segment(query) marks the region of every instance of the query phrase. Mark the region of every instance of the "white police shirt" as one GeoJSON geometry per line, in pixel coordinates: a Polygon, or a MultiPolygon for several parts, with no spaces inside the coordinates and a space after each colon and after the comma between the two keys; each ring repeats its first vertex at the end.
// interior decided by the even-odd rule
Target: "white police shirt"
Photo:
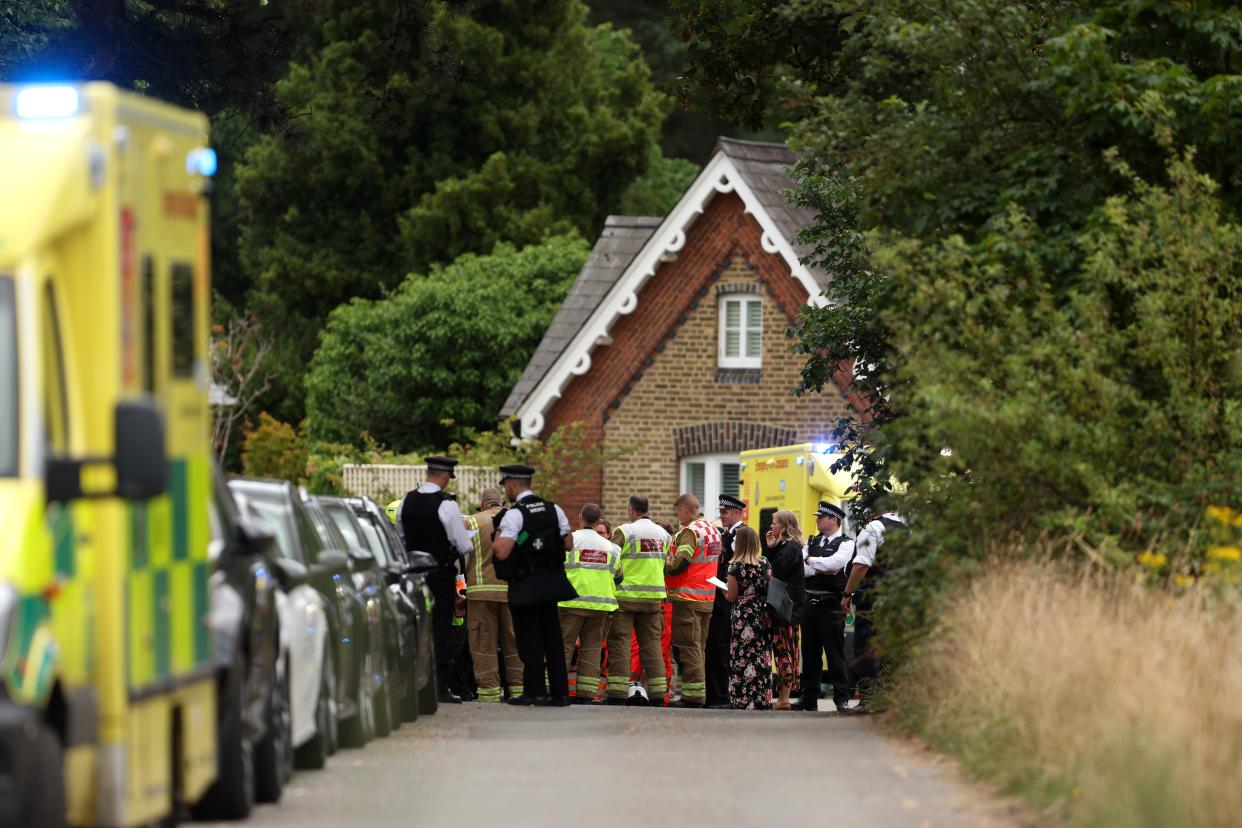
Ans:
{"type": "MultiPolygon", "coordinates": [[[[844,569],[849,563],[855,552],[855,542],[847,537],[841,543],[833,554],[827,557],[809,557],[809,544],[805,545],[802,551],[805,577],[810,577],[817,574],[834,574],[844,569]]],[[[827,538],[829,542],[841,535],[843,530],[839,530],[827,538]]]]}
{"type": "MultiPolygon", "coordinates": [[[[516,541],[523,527],[524,521],[524,516],[521,511],[515,508],[510,508],[504,512],[498,529],[499,537],[516,541]]],[[[554,504],[558,522],[560,536],[570,535],[572,530],[565,514],[560,506],[554,504]]],[[[515,499],[515,503],[534,496],[532,490],[524,490],[515,499]]]]}
{"type": "MultiPolygon", "coordinates": [[[[876,553],[884,541],[886,530],[884,523],[877,519],[869,522],[859,533],[855,543],[856,549],[854,563],[870,567],[874,566],[876,553]]],[[[881,516],[900,522],[904,524],[904,520],[894,512],[886,512],[881,516]]]]}

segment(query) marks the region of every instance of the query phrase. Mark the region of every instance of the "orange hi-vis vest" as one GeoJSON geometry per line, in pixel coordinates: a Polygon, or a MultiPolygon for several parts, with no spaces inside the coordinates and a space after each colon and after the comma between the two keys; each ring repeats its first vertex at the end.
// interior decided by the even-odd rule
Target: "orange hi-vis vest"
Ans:
{"type": "Polygon", "coordinates": [[[707,602],[715,601],[716,588],[706,580],[716,575],[718,562],[722,552],[722,542],[719,529],[712,523],[704,518],[700,518],[687,525],[696,535],[696,545],[686,570],[676,575],[666,575],[667,596],[672,600],[707,602]]]}

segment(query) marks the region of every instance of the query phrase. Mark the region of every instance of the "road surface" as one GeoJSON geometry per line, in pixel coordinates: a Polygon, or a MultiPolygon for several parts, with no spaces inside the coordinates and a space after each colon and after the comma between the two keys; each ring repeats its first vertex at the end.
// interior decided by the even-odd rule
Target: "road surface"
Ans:
{"type": "Polygon", "coordinates": [[[1016,809],[961,781],[952,766],[909,744],[883,735],[872,720],[829,713],[702,711],[615,707],[517,708],[504,705],[451,705],[359,750],[338,752],[325,770],[297,772],[279,805],[259,807],[249,824],[260,826],[447,826],[512,828],[646,826],[847,826],[855,828],[878,826],[1007,826],[1025,823],[1016,809]]]}

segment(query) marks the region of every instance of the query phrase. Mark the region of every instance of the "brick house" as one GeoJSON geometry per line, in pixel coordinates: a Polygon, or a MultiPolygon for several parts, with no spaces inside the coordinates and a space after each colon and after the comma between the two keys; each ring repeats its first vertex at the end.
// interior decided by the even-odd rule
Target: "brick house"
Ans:
{"type": "Polygon", "coordinates": [[[812,216],[787,204],[781,192],[792,184],[785,171],[797,158],[785,145],[721,139],[712,158],[673,210],[665,217],[610,216],[577,280],[502,409],[502,416],[514,416],[523,439],[548,435],[559,426],[582,420],[590,436],[610,448],[629,447],[633,449],[562,500],[568,512],[594,500],[613,522],[624,517],[627,497],[636,492],[649,495],[653,516],[672,517],[672,503],[681,491],[695,491],[712,518],[720,491],[737,493],[739,451],[793,443],[827,441],[847,405],[839,393],[793,397],[804,359],[789,352],[785,331],[806,303],[820,304],[825,277],[797,261],[806,251],[793,242],[797,231],[812,216]]]}

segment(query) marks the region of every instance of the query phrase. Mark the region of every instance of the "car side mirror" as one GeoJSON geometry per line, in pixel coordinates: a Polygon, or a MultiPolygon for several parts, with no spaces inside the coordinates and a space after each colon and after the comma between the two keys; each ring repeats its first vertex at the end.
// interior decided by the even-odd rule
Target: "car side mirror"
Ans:
{"type": "Polygon", "coordinates": [[[273,562],[272,566],[277,582],[282,590],[287,592],[309,582],[310,574],[306,566],[299,562],[288,558],[279,558],[273,562]]]}
{"type": "Polygon", "coordinates": [[[274,551],[276,537],[266,526],[246,518],[240,518],[236,528],[236,537],[238,553],[245,556],[263,556],[270,552],[274,551]]]}
{"type": "Polygon", "coordinates": [[[369,550],[359,547],[349,547],[348,554],[350,558],[354,563],[368,566],[375,561],[373,553],[369,550]]]}
{"type": "Polygon", "coordinates": [[[114,437],[115,455],[110,457],[63,458],[49,457],[45,464],[45,491],[48,502],[68,502],[80,499],[118,497],[130,500],[146,500],[162,495],[167,491],[169,474],[163,420],[154,404],[147,400],[130,400],[118,403],[114,411],[114,437]],[[113,475],[88,473],[84,484],[84,468],[112,466],[113,475]],[[96,480],[109,480],[113,485],[100,487],[91,484],[96,480]]]}
{"type": "Polygon", "coordinates": [[[161,495],[168,490],[169,469],[166,452],[163,420],[155,406],[148,401],[122,401],[115,408],[115,431],[117,494],[124,499],[143,500],[161,495]]]}
{"type": "Polygon", "coordinates": [[[406,572],[413,573],[425,573],[435,570],[439,565],[435,558],[429,553],[418,551],[412,551],[407,554],[407,559],[406,572]]]}
{"type": "Polygon", "coordinates": [[[345,553],[333,550],[321,552],[316,564],[312,568],[311,573],[316,576],[334,576],[349,573],[350,559],[345,553]]]}

